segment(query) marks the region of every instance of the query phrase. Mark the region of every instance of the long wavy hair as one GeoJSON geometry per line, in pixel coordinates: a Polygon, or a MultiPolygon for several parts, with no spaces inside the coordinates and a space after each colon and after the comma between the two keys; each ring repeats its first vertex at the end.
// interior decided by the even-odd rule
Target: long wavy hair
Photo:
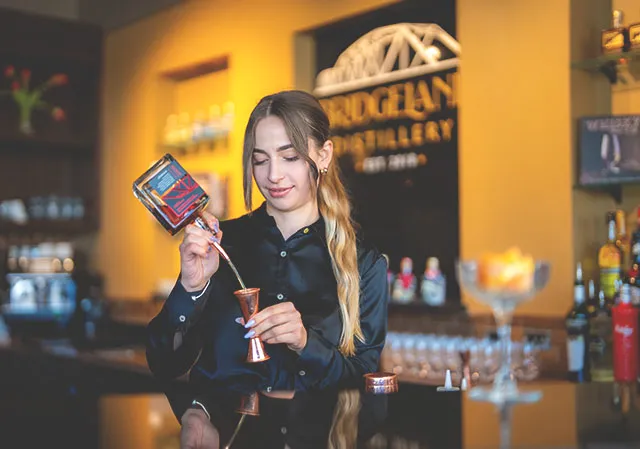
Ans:
{"type": "Polygon", "coordinates": [[[243,154],[243,182],[245,205],[248,212],[252,207],[252,184],[253,178],[252,155],[255,145],[255,130],[259,121],[269,116],[275,116],[282,120],[295,151],[309,164],[309,175],[313,181],[311,185],[318,186],[315,192],[320,213],[324,219],[327,244],[332,263],[333,272],[337,282],[337,290],[342,320],[342,329],[339,349],[346,356],[355,355],[355,337],[364,343],[364,337],[360,326],[359,307],[360,281],[357,260],[355,231],[351,215],[351,205],[340,176],[338,165],[334,163],[329,166],[327,173],[321,173],[309,154],[310,149],[309,140],[313,142],[314,149],[320,149],[330,137],[330,126],[328,117],[315,97],[303,91],[290,90],[263,97],[251,113],[245,132],[243,154]]]}

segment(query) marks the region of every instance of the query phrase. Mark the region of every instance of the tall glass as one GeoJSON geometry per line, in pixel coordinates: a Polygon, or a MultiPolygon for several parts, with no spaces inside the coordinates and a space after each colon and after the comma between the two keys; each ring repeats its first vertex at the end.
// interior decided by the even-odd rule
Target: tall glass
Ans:
{"type": "Polygon", "coordinates": [[[474,400],[490,402],[498,405],[535,402],[539,401],[542,395],[540,391],[519,391],[511,364],[511,325],[514,310],[522,303],[530,299],[547,285],[550,274],[550,263],[542,261],[536,261],[532,275],[533,279],[529,287],[523,290],[504,288],[486,289],[478,283],[479,262],[474,260],[457,262],[457,272],[458,280],[462,289],[480,301],[491,306],[497,326],[502,355],[500,368],[496,374],[491,388],[475,387],[469,391],[469,397],[474,400]]]}

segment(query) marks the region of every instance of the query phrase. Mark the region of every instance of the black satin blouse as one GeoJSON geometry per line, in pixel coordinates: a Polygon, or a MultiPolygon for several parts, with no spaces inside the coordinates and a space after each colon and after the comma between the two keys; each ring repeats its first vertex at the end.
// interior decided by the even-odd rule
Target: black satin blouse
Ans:
{"type": "Polygon", "coordinates": [[[204,291],[187,293],[178,281],[160,312],[148,325],[147,356],[149,368],[157,377],[167,380],[174,379],[189,371],[190,388],[197,395],[217,390],[244,392],[282,390],[309,391],[331,388],[362,388],[363,374],[377,370],[386,335],[388,292],[385,260],[379,252],[358,242],[358,264],[361,281],[360,316],[365,342],[356,341],[356,355],[347,358],[338,350],[342,326],[336,283],[326,242],[323,218],[302,229],[285,240],[263,204],[252,213],[220,224],[223,234],[222,245],[238,268],[246,287],[260,287],[259,309],[290,300],[300,313],[308,334],[307,345],[298,356],[284,344],[264,345],[271,358],[265,362],[252,364],[246,363],[248,340],[243,337],[248,330],[234,321],[242,313],[233,292],[240,287],[229,266],[221,259],[220,268],[204,291]],[[177,350],[173,350],[176,339],[182,341],[177,350]]]}

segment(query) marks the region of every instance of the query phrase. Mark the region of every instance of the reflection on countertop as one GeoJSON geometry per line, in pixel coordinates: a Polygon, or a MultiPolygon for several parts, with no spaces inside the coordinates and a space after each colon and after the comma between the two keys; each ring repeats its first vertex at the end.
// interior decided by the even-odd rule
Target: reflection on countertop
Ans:
{"type": "MultiPolygon", "coordinates": [[[[562,448],[635,449],[640,448],[640,398],[634,386],[621,392],[611,383],[591,383],[577,384],[559,381],[527,383],[523,388],[543,391],[541,402],[513,407],[511,433],[511,449],[558,449],[562,448]],[[626,402],[628,407],[623,408],[622,402],[626,402]]],[[[493,449],[499,447],[499,415],[495,406],[486,403],[476,402],[463,395],[462,400],[462,430],[465,449],[493,449]]]]}
{"type": "MultiPolygon", "coordinates": [[[[106,336],[103,340],[78,346],[68,339],[13,339],[9,344],[0,346],[0,418],[0,440],[3,444],[20,442],[9,447],[41,447],[45,441],[67,441],[67,447],[114,449],[119,448],[178,449],[180,428],[163,390],[164,386],[155,380],[147,367],[143,343],[134,337],[118,338],[106,336]],[[11,435],[17,435],[24,422],[34,423],[42,432],[29,434],[29,440],[11,440],[11,435]]],[[[540,380],[520,383],[523,388],[542,389],[543,397],[539,403],[517,406],[513,411],[512,449],[607,448],[640,448],[640,397],[634,387],[617,401],[612,383],[573,384],[561,381],[540,380]]],[[[368,441],[357,447],[373,449],[495,449],[499,446],[498,415],[494,406],[469,400],[465,392],[438,393],[434,387],[401,383],[399,392],[388,396],[384,411],[386,419],[369,421],[368,441]]],[[[326,422],[335,409],[327,406],[327,394],[318,399],[310,398],[294,416],[303,416],[303,410],[324,411],[324,418],[305,419],[303,423],[326,422]]],[[[277,431],[286,426],[290,436],[296,433],[296,420],[276,423],[277,431]]],[[[240,431],[260,432],[260,424],[252,417],[240,431]]],[[[241,449],[243,440],[239,437],[236,449],[241,449]]],[[[185,386],[186,382],[178,381],[176,385],[185,386]]],[[[239,416],[231,409],[231,416],[239,416]]],[[[341,404],[337,399],[331,405],[341,404]]]]}

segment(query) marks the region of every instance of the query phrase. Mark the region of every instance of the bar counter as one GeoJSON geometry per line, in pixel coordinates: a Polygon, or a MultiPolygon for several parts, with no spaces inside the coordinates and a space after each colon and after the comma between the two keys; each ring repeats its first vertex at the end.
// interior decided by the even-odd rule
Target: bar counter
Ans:
{"type": "MultiPolygon", "coordinates": [[[[115,413],[125,419],[128,403],[142,396],[154,396],[166,403],[163,394],[169,388],[172,394],[189,394],[183,378],[168,386],[155,380],[146,366],[143,347],[138,343],[114,348],[104,347],[78,349],[65,340],[15,340],[0,348],[0,437],[4,448],[38,448],[51,445],[68,448],[112,448],[105,443],[104,420],[101,416],[101,400],[114,396],[121,399],[115,413]]],[[[464,392],[437,392],[435,387],[401,382],[398,394],[376,396],[358,392],[360,399],[359,425],[363,439],[356,447],[371,448],[487,449],[499,447],[498,413],[492,405],[469,400],[464,392]]],[[[539,403],[514,407],[512,421],[512,448],[640,448],[640,397],[632,391],[626,406],[615,400],[611,383],[574,384],[561,381],[537,381],[522,386],[542,389],[543,397],[539,403]]],[[[333,415],[338,395],[325,393],[317,396],[309,395],[293,398],[298,403],[294,417],[281,416],[278,427],[270,430],[282,434],[282,441],[292,443],[296,433],[309,434],[309,423],[325,423],[325,428],[316,428],[314,443],[295,443],[290,447],[326,447],[322,440],[333,415]]],[[[259,423],[274,410],[267,398],[262,400],[263,412],[260,418],[247,417],[232,447],[256,447],[254,437],[267,429],[259,423]]],[[[173,417],[173,442],[162,447],[177,447],[178,421],[173,417]]],[[[137,420],[147,420],[146,416],[134,416],[120,426],[138,426],[137,420]]],[[[235,420],[239,416],[230,408],[227,413],[235,420]]]]}

